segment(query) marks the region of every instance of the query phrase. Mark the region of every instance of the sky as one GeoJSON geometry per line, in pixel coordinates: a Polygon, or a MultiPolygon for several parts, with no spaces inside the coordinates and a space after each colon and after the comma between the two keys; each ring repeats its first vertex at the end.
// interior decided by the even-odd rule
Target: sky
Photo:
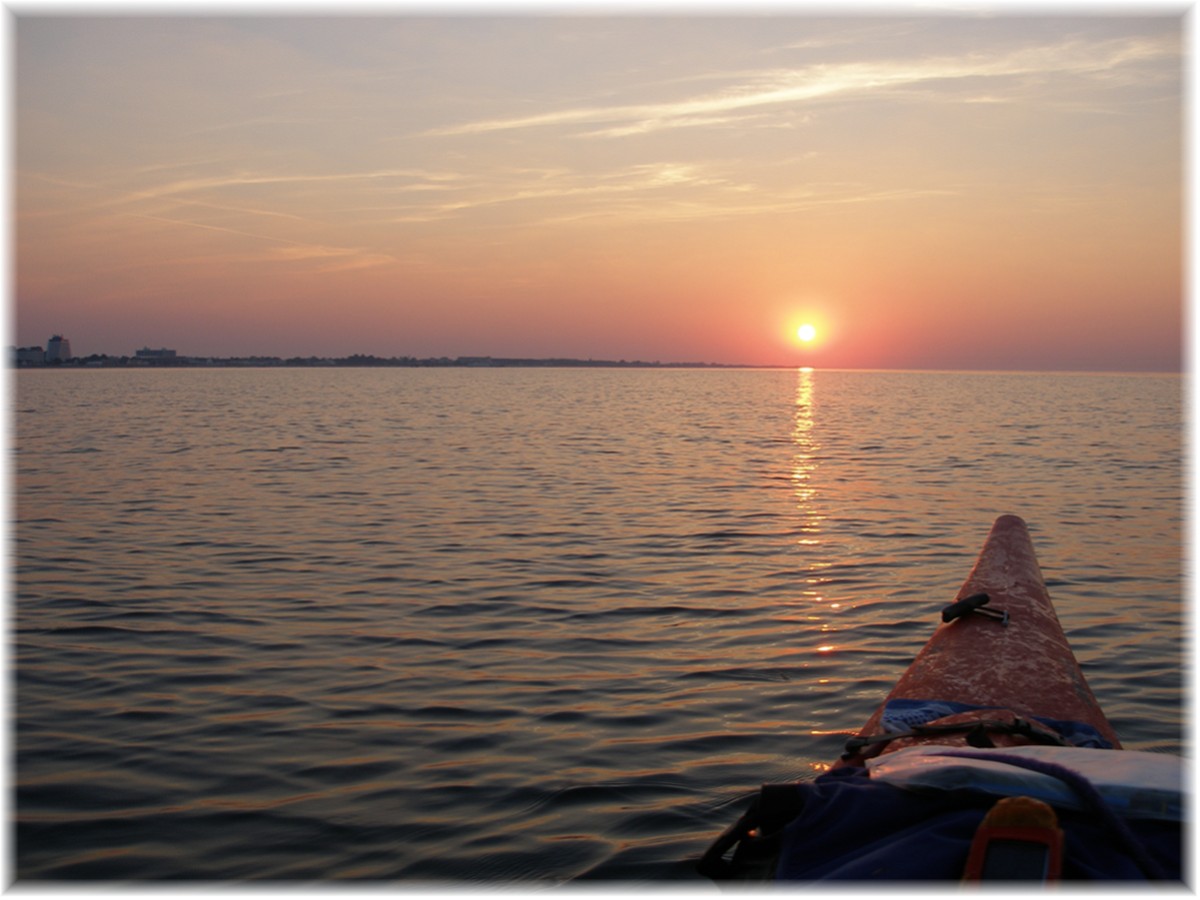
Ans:
{"type": "Polygon", "coordinates": [[[435,16],[413,9],[337,18],[295,12],[272,15],[18,12],[13,25],[11,345],[44,345],[52,333],[68,336],[77,355],[169,347],[184,355],[557,357],[854,368],[1174,371],[1184,366],[1184,10],[1131,16],[1107,10],[887,13],[829,16],[798,5],[740,17],[714,9],[665,15],[482,9],[435,16]]]}

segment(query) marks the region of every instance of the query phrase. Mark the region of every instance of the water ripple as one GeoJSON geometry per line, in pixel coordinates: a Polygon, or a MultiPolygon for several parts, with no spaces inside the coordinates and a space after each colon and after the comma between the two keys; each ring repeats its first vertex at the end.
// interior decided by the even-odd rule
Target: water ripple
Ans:
{"type": "Polygon", "coordinates": [[[1014,511],[1027,519],[1069,640],[1126,746],[1169,753],[1182,748],[1181,458],[1178,378],[750,371],[193,370],[152,372],[17,373],[13,637],[16,874],[19,880],[397,880],[473,884],[694,878],[689,862],[762,782],[809,777],[838,755],[844,736],[863,722],[936,624],[940,607],[956,592],[995,514],[1014,511]]]}

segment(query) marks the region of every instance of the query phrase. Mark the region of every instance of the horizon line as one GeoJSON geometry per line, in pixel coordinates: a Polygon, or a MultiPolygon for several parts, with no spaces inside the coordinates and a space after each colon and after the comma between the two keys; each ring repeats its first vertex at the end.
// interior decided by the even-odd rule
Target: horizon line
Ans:
{"type": "Polygon", "coordinates": [[[708,368],[846,372],[939,373],[984,374],[1189,375],[1187,366],[1175,369],[1011,368],[983,367],[979,368],[847,366],[816,366],[799,363],[766,363],[641,360],[549,356],[539,357],[513,357],[462,355],[451,357],[445,355],[420,357],[408,355],[386,357],[358,352],[342,356],[288,356],[255,354],[246,356],[180,355],[169,357],[139,357],[133,354],[92,353],[86,356],[73,356],[66,362],[20,363],[13,354],[8,369],[162,368],[278,367],[299,368],[326,366],[340,368],[378,367],[383,368],[425,368],[444,367],[467,368],[708,368]],[[104,360],[128,360],[114,365],[104,360]],[[346,362],[356,359],[364,361],[356,364],[346,362]]]}

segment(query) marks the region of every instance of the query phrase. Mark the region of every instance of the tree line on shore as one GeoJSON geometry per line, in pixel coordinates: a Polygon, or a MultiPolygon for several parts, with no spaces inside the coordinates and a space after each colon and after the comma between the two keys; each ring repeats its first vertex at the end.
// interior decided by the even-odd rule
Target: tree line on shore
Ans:
{"type": "Polygon", "coordinates": [[[155,358],[93,354],[88,356],[40,363],[16,362],[19,368],[124,367],[136,368],[191,367],[564,367],[711,368],[728,367],[721,364],[693,362],[685,363],[557,358],[439,357],[434,358],[398,357],[382,357],[366,354],[354,354],[344,357],[284,357],[264,356],[234,357],[173,357],[155,358]]]}

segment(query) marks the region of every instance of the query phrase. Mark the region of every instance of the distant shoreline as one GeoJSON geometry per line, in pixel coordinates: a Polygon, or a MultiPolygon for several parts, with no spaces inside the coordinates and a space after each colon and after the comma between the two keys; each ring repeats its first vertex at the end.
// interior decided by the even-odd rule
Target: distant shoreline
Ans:
{"type": "MultiPolygon", "coordinates": [[[[180,369],[281,368],[579,368],[614,369],[800,370],[814,371],[810,366],[784,363],[769,364],[608,360],[565,358],[442,357],[432,358],[395,357],[387,358],[359,354],[337,358],[307,357],[177,357],[109,356],[101,354],[85,357],[75,357],[65,361],[41,362],[9,361],[8,369],[36,371],[100,369],[180,369]]],[[[851,369],[834,366],[821,368],[825,371],[863,371],[978,374],[1144,375],[1185,375],[1187,370],[1022,369],[984,368],[980,369],[910,368],[879,368],[851,369]]]]}
{"type": "Polygon", "coordinates": [[[99,354],[65,361],[43,362],[13,362],[9,367],[19,369],[98,368],[259,368],[402,367],[410,368],[447,367],[468,368],[778,368],[774,366],[699,362],[626,361],[562,358],[441,357],[433,358],[395,357],[386,358],[359,354],[341,358],[301,357],[286,358],[262,356],[240,357],[169,357],[111,356],[99,354]]]}

